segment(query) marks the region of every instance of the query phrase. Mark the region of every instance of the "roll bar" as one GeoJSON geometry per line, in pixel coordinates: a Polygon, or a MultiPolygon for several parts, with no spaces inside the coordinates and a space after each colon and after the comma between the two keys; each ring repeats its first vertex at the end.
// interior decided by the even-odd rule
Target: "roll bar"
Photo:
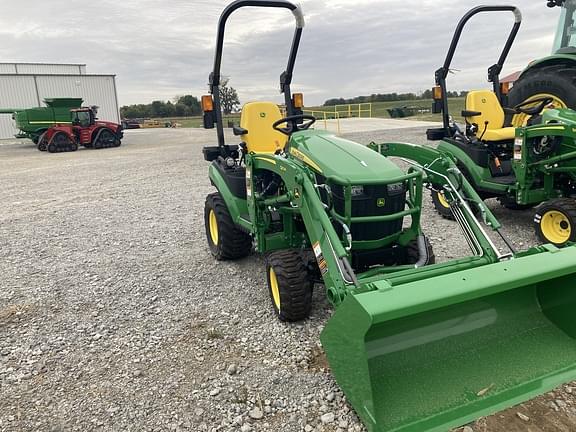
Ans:
{"type": "Polygon", "coordinates": [[[519,30],[522,20],[522,16],[521,12],[517,7],[504,5],[498,6],[489,6],[483,5],[474,8],[467,12],[458,24],[450,45],[446,58],[442,67],[435,72],[435,76],[436,84],[442,88],[442,107],[444,130],[449,131],[449,120],[446,81],[454,55],[462,34],[464,27],[472,17],[481,13],[488,12],[499,12],[508,11],[513,13],[515,17],[515,21],[497,63],[489,67],[488,72],[488,81],[493,83],[493,88],[499,100],[502,100],[499,77],[506,59],[508,55],[519,30]]]}
{"type": "Polygon", "coordinates": [[[227,155],[227,148],[225,144],[219,88],[221,79],[221,66],[226,22],[232,13],[243,7],[285,8],[290,10],[293,14],[295,18],[296,26],[286,69],[280,76],[280,92],[284,93],[288,116],[294,115],[294,111],[291,100],[291,91],[290,87],[295,63],[303,28],[305,24],[303,13],[301,7],[285,0],[236,0],[226,7],[222,13],[219,20],[218,27],[216,49],[214,60],[214,67],[209,76],[210,93],[213,95],[213,100],[218,140],[218,145],[223,156],[227,155]]]}

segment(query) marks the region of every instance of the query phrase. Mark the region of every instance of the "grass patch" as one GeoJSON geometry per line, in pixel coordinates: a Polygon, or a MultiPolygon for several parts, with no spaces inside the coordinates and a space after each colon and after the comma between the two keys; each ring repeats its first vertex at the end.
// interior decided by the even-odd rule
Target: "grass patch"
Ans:
{"type": "MultiPolygon", "coordinates": [[[[409,100],[399,101],[377,102],[372,102],[372,117],[379,118],[391,118],[387,110],[396,107],[414,107],[431,108],[432,104],[432,99],[423,99],[421,100],[409,100]]],[[[449,111],[456,121],[463,122],[463,118],[461,116],[461,112],[464,108],[465,102],[465,98],[448,98],[449,111]]],[[[403,118],[407,120],[434,121],[441,122],[442,118],[441,114],[426,113],[403,118]]],[[[306,107],[305,109],[309,110],[333,112],[335,107],[327,106],[319,106],[317,107],[306,107]]],[[[363,112],[362,117],[368,116],[368,114],[363,112]]],[[[352,104],[352,111],[354,111],[355,104],[352,104]]],[[[341,114],[341,118],[348,116],[341,114]]],[[[362,109],[366,108],[364,105],[362,109]]]]}
{"type": "MultiPolygon", "coordinates": [[[[387,110],[396,107],[415,107],[430,108],[432,105],[432,99],[424,99],[422,100],[411,100],[387,102],[376,102],[372,103],[372,117],[377,118],[391,118],[387,110]]],[[[180,117],[155,119],[163,123],[170,121],[178,124],[183,128],[203,128],[203,119],[201,115],[195,117],[180,117]]],[[[464,122],[460,112],[464,110],[465,98],[450,98],[448,101],[449,111],[456,121],[462,124],[464,122]]],[[[433,121],[441,123],[442,119],[441,114],[426,113],[404,118],[406,120],[433,121]]],[[[226,129],[230,124],[240,124],[240,114],[224,115],[223,122],[226,129]]],[[[305,110],[333,112],[335,107],[327,106],[319,106],[315,107],[306,107],[305,110]]],[[[362,113],[362,117],[368,117],[368,113],[362,113]]],[[[341,118],[347,117],[347,115],[341,114],[341,118]]],[[[355,104],[352,104],[353,111],[355,104]]],[[[315,114],[319,117],[319,114],[315,114]]]]}

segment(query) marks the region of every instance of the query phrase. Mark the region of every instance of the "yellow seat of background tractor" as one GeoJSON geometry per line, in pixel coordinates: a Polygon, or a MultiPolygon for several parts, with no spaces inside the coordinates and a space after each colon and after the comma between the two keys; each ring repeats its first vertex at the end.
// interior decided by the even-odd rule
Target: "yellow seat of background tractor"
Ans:
{"type": "Polygon", "coordinates": [[[283,117],[277,104],[270,102],[251,102],[245,104],[242,109],[240,127],[249,131],[242,136],[245,143],[246,143],[248,152],[261,153],[274,153],[276,150],[284,148],[287,142],[287,136],[280,132],[273,129],[272,124],[283,117]]]}
{"type": "Polygon", "coordinates": [[[482,115],[466,118],[467,123],[479,125],[477,134],[480,139],[481,136],[483,141],[494,141],[513,140],[515,137],[515,127],[503,127],[505,120],[505,113],[495,93],[487,90],[477,90],[469,92],[466,98],[466,110],[480,112],[482,115]]]}

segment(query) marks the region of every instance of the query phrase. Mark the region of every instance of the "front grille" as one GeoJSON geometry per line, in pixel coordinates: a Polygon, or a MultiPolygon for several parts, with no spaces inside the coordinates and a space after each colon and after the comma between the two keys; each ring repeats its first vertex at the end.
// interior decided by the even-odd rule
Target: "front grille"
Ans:
{"type": "MultiPolygon", "coordinates": [[[[351,209],[352,217],[376,216],[389,215],[403,211],[405,207],[406,190],[403,183],[396,185],[379,185],[363,186],[361,192],[357,187],[351,198],[352,202],[351,209]]],[[[402,228],[403,223],[402,219],[385,222],[353,223],[350,229],[352,234],[353,240],[357,241],[370,240],[377,240],[399,232],[402,228]]],[[[337,185],[331,185],[334,202],[334,208],[336,212],[343,216],[345,215],[345,210],[344,187],[337,185]]]]}

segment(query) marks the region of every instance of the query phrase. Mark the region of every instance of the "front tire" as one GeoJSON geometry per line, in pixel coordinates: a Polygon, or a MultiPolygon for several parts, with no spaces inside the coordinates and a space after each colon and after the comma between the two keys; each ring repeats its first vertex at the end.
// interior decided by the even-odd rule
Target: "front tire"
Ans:
{"type": "Polygon", "coordinates": [[[540,241],[544,243],[551,243],[559,247],[565,246],[569,242],[576,242],[576,202],[572,199],[568,198],[552,199],[541,204],[537,208],[534,217],[534,225],[536,234],[540,241]]]}
{"type": "Polygon", "coordinates": [[[432,190],[431,193],[432,202],[437,212],[444,218],[450,220],[455,220],[454,216],[450,208],[450,204],[446,198],[443,191],[432,190]]]}
{"type": "Polygon", "coordinates": [[[252,237],[239,229],[234,223],[226,205],[220,193],[216,192],[208,195],[205,202],[204,219],[207,239],[212,255],[218,260],[230,260],[242,258],[250,254],[252,247],[252,237]]]}
{"type": "Polygon", "coordinates": [[[266,265],[267,281],[270,295],[275,313],[281,321],[287,321],[291,322],[298,321],[308,318],[310,314],[312,302],[312,285],[308,275],[306,264],[303,259],[301,253],[297,250],[288,249],[270,252],[266,259],[266,265]]]}

